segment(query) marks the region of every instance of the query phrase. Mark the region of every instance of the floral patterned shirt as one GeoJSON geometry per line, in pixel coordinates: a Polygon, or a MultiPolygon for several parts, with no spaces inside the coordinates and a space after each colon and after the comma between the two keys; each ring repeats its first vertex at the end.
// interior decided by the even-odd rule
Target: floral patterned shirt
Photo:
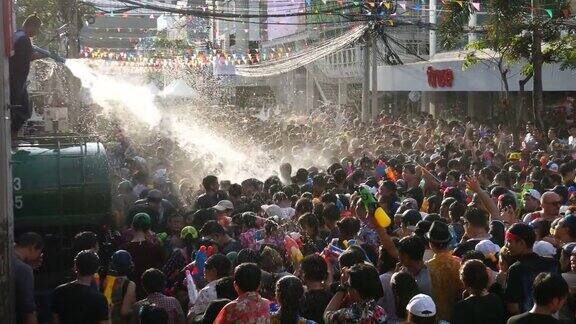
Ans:
{"type": "Polygon", "coordinates": [[[219,324],[232,323],[255,324],[262,323],[262,324],[270,322],[270,301],[262,297],[256,292],[249,292],[241,295],[235,300],[227,304],[219,313],[214,323],[219,324]]]}
{"type": "Polygon", "coordinates": [[[360,228],[360,230],[358,234],[358,237],[359,241],[364,242],[374,247],[378,247],[381,243],[378,234],[375,229],[370,226],[369,224],[363,223],[360,228]]]}
{"type": "Polygon", "coordinates": [[[347,308],[340,309],[336,311],[328,312],[325,315],[325,323],[358,323],[363,324],[382,323],[386,323],[387,318],[384,309],[373,300],[369,300],[361,303],[354,303],[347,308]]]}
{"type": "Polygon", "coordinates": [[[432,297],[437,307],[438,319],[443,320],[450,320],[453,307],[461,297],[461,293],[464,288],[459,276],[459,272],[461,263],[459,258],[452,255],[452,252],[446,251],[447,252],[436,253],[426,264],[429,270],[432,289],[432,297]]]}

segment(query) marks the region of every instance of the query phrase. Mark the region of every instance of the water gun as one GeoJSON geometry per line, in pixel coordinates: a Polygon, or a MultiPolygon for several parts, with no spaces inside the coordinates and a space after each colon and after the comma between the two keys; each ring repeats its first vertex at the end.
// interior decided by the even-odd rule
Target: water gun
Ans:
{"type": "Polygon", "coordinates": [[[50,52],[50,51],[39,47],[35,45],[32,45],[32,47],[33,51],[37,52],[46,56],[47,57],[51,58],[56,62],[64,64],[66,60],[57,54],[55,53],[50,52]]]}
{"type": "Polygon", "coordinates": [[[208,257],[214,254],[213,247],[211,246],[207,247],[203,245],[202,245],[198,251],[196,253],[195,261],[191,273],[194,275],[202,276],[204,274],[205,266],[206,261],[208,257]]]}
{"type": "Polygon", "coordinates": [[[338,259],[340,255],[344,252],[344,250],[330,243],[322,252],[320,255],[324,259],[328,266],[329,265],[331,264],[331,259],[338,259]]]}
{"type": "Polygon", "coordinates": [[[378,225],[383,228],[387,228],[391,223],[391,219],[388,215],[383,208],[379,207],[374,196],[370,192],[367,186],[361,186],[358,190],[366,210],[370,210],[375,209],[374,216],[378,225]]]}
{"type": "Polygon", "coordinates": [[[385,175],[386,171],[386,165],[383,160],[379,160],[377,165],[375,168],[375,174],[378,179],[380,179],[385,175]]]}
{"type": "Polygon", "coordinates": [[[397,175],[391,167],[387,167],[385,170],[386,176],[387,176],[389,180],[396,182],[398,179],[397,175]]]}
{"type": "Polygon", "coordinates": [[[163,233],[158,233],[157,232],[156,237],[163,245],[165,241],[168,237],[168,234],[165,232],[161,232],[163,233]]]}
{"type": "Polygon", "coordinates": [[[358,192],[360,196],[366,210],[369,210],[377,207],[377,202],[375,198],[370,191],[369,187],[365,185],[361,185],[358,189],[358,192]]]}
{"type": "Polygon", "coordinates": [[[284,247],[286,251],[287,256],[291,258],[293,262],[298,263],[302,261],[303,257],[297,242],[290,235],[286,235],[284,239],[284,247]]]}

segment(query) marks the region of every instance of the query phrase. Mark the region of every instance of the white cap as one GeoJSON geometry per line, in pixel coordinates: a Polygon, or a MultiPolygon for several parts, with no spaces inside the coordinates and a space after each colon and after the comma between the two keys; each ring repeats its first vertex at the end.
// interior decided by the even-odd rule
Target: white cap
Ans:
{"type": "Polygon", "coordinates": [[[535,199],[539,201],[540,201],[541,197],[541,193],[534,189],[530,189],[525,192],[524,195],[529,195],[535,199]]]}
{"type": "Polygon", "coordinates": [[[281,208],[277,205],[276,204],[273,204],[269,205],[262,205],[261,207],[262,209],[265,213],[267,217],[272,217],[277,216],[281,218],[283,217],[283,213],[281,208]]]}
{"type": "Polygon", "coordinates": [[[544,241],[538,241],[534,243],[533,248],[533,252],[537,254],[542,257],[548,257],[553,258],[556,254],[556,249],[551,243],[544,241]]]}
{"type": "Polygon", "coordinates": [[[434,302],[430,296],[423,294],[417,294],[411,299],[405,309],[412,314],[421,317],[431,317],[436,315],[436,306],[434,302]]]}
{"type": "Polygon", "coordinates": [[[231,201],[227,200],[220,200],[217,205],[213,206],[213,208],[219,211],[232,210],[234,209],[233,203],[231,201]]]}
{"type": "Polygon", "coordinates": [[[495,255],[500,252],[500,247],[496,244],[489,240],[481,240],[475,247],[475,251],[481,252],[484,256],[491,255],[495,255]]]}

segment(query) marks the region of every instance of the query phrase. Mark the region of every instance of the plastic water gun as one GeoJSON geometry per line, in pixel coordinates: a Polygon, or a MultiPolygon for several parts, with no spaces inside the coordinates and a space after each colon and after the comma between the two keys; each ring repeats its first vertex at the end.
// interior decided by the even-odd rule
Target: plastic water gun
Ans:
{"type": "Polygon", "coordinates": [[[386,176],[387,176],[389,180],[396,182],[398,179],[398,178],[395,172],[391,167],[387,167],[385,170],[386,176]]]}
{"type": "Polygon", "coordinates": [[[377,165],[375,168],[375,174],[378,179],[382,178],[385,175],[386,171],[386,165],[384,161],[380,160],[379,160],[377,165]]]}
{"type": "Polygon", "coordinates": [[[185,285],[187,288],[188,295],[190,304],[193,305],[197,299],[199,295],[196,285],[189,270],[186,270],[185,275],[185,285]]]}
{"type": "Polygon", "coordinates": [[[369,187],[365,185],[363,185],[358,188],[358,192],[360,196],[365,208],[368,210],[377,206],[377,202],[375,198],[370,191],[369,187]]]}
{"type": "Polygon", "coordinates": [[[34,45],[32,45],[32,47],[33,51],[37,52],[51,58],[55,61],[64,64],[66,60],[57,54],[55,53],[50,52],[50,51],[39,47],[34,45]]]}
{"type": "Polygon", "coordinates": [[[331,259],[335,259],[337,260],[340,255],[345,251],[343,250],[338,247],[331,243],[322,251],[321,256],[329,266],[331,263],[331,259]]]}
{"type": "Polygon", "coordinates": [[[370,193],[369,189],[365,186],[361,186],[358,190],[366,210],[370,210],[375,208],[374,216],[379,227],[386,228],[391,225],[391,219],[387,213],[385,212],[383,208],[379,207],[374,196],[370,193]]]}
{"type": "Polygon", "coordinates": [[[213,254],[214,254],[213,247],[211,246],[207,247],[203,245],[202,245],[198,251],[197,250],[194,265],[191,272],[193,275],[197,275],[201,276],[204,274],[206,259],[213,254]]]}
{"type": "Polygon", "coordinates": [[[163,233],[158,233],[157,232],[156,237],[163,245],[164,243],[168,237],[168,234],[165,232],[161,232],[163,233]]]}
{"type": "Polygon", "coordinates": [[[287,256],[291,258],[293,262],[298,263],[302,261],[303,257],[297,242],[290,235],[286,235],[284,239],[284,245],[286,252],[287,256]]]}

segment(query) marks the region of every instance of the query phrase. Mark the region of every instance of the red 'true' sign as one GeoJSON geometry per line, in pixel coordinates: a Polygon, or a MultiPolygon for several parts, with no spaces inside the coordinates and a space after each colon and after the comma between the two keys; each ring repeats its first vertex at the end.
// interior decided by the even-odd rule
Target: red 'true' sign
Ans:
{"type": "Polygon", "coordinates": [[[453,82],[454,78],[453,71],[450,69],[436,70],[432,67],[428,67],[426,72],[427,74],[428,82],[429,86],[434,88],[441,87],[452,87],[453,82]]]}

